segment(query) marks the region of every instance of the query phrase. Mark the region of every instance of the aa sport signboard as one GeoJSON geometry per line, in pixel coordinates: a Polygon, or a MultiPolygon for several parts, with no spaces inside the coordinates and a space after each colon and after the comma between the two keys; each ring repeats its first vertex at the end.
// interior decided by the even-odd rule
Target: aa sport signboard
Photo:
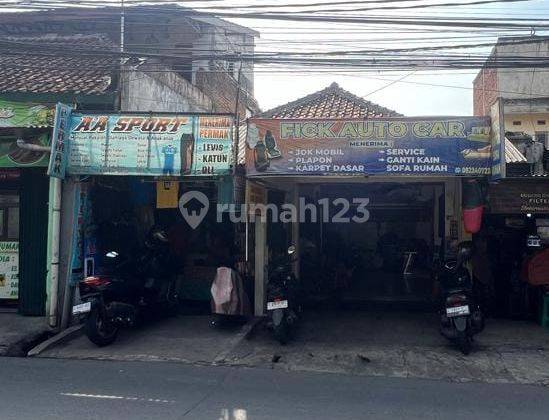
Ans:
{"type": "Polygon", "coordinates": [[[100,115],[74,114],[71,119],[69,134],[70,147],[69,151],[68,170],[70,174],[143,175],[179,175],[188,168],[188,154],[192,151],[193,119],[185,116],[169,116],[156,117],[141,115],[100,115]]]}
{"type": "Polygon", "coordinates": [[[491,166],[490,119],[486,117],[443,117],[437,118],[352,119],[250,119],[248,123],[246,165],[248,175],[376,175],[461,175],[468,176],[489,175],[491,166]]]}
{"type": "Polygon", "coordinates": [[[233,162],[233,120],[231,116],[219,115],[148,114],[134,113],[112,114],[92,114],[72,113],[67,133],[68,143],[67,173],[78,175],[137,175],[170,176],[190,175],[213,176],[230,174],[233,162]]]}

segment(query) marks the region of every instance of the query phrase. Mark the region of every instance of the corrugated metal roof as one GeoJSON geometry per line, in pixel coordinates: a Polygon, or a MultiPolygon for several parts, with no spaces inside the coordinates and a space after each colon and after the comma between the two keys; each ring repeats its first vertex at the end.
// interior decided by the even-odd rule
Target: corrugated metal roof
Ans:
{"type": "Polygon", "coordinates": [[[506,138],[505,139],[505,157],[506,163],[516,163],[527,162],[527,161],[524,155],[515,147],[511,141],[506,138]]]}

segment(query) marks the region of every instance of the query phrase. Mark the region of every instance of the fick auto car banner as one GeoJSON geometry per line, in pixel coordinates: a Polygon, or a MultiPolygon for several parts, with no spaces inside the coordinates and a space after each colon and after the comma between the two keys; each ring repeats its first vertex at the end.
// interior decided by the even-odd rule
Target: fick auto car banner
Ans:
{"type": "Polygon", "coordinates": [[[409,175],[489,175],[491,166],[490,119],[482,117],[451,117],[445,118],[353,119],[250,119],[248,123],[246,163],[248,175],[354,175],[358,174],[409,175]]]}
{"type": "Polygon", "coordinates": [[[72,174],[136,175],[176,176],[183,175],[225,175],[230,173],[232,166],[232,145],[233,119],[229,116],[186,115],[122,114],[111,115],[101,114],[84,114],[72,113],[68,133],[68,154],[67,173],[72,174]]]}

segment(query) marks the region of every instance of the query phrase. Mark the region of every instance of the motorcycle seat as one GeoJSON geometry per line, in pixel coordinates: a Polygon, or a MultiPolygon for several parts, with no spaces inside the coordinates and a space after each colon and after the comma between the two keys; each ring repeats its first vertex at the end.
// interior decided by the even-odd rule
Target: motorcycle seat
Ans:
{"type": "Polygon", "coordinates": [[[467,294],[471,291],[469,289],[465,288],[451,288],[453,289],[449,289],[446,294],[448,295],[461,294],[467,294]]]}

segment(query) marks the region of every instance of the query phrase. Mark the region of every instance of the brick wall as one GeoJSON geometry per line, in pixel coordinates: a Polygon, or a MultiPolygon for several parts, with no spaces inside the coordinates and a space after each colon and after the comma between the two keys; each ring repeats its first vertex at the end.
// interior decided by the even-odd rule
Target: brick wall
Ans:
{"type": "Polygon", "coordinates": [[[490,107],[496,100],[498,96],[498,90],[497,69],[484,68],[478,74],[473,83],[473,112],[475,116],[485,116],[490,114],[490,107]]]}
{"type": "MultiPolygon", "coordinates": [[[[221,71],[216,72],[199,70],[196,74],[196,86],[207,96],[212,100],[214,112],[227,113],[235,113],[237,90],[237,82],[228,74],[221,71]]],[[[241,90],[239,102],[239,114],[242,119],[246,117],[246,105],[253,109],[257,107],[256,101],[243,90],[241,90]]]]}

